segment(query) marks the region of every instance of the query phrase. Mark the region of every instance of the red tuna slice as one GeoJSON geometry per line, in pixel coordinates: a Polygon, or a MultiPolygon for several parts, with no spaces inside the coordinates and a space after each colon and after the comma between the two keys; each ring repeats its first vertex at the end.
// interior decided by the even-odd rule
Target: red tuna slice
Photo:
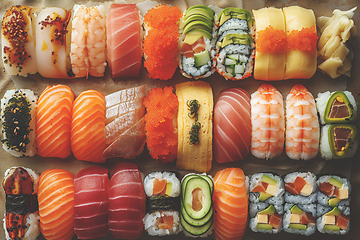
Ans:
{"type": "Polygon", "coordinates": [[[279,228],[282,217],[282,215],[275,213],[271,215],[269,215],[269,223],[273,228],[277,229],[279,228]]]}
{"type": "Polygon", "coordinates": [[[348,223],[349,221],[349,217],[342,214],[341,214],[337,216],[336,219],[336,225],[340,227],[342,230],[346,230],[347,228],[348,223]]]}
{"type": "Polygon", "coordinates": [[[80,170],[76,175],[74,181],[74,187],[75,191],[74,204],[75,219],[74,228],[75,232],[79,239],[90,239],[103,237],[107,236],[109,228],[108,223],[108,171],[106,168],[99,166],[92,166],[80,170]]]}
{"type": "Polygon", "coordinates": [[[302,189],[306,184],[306,181],[301,177],[297,177],[293,183],[285,183],[285,190],[294,195],[299,195],[302,189]]]}
{"type": "Polygon", "coordinates": [[[139,77],[139,75],[142,63],[141,36],[141,29],[139,13],[136,4],[116,4],[112,3],[110,7],[106,20],[107,44],[107,60],[111,73],[112,78],[119,77],[139,77]]]}
{"type": "Polygon", "coordinates": [[[250,95],[245,90],[238,88],[230,88],[221,92],[214,108],[214,156],[217,162],[221,163],[235,161],[243,159],[249,154],[251,141],[251,134],[252,130],[251,126],[250,103],[250,95]]]}
{"type": "Polygon", "coordinates": [[[303,224],[308,225],[310,223],[316,224],[316,222],[313,216],[310,212],[303,212],[301,216],[300,223],[303,224]]]}
{"type": "Polygon", "coordinates": [[[110,230],[112,234],[115,238],[130,239],[135,239],[141,236],[143,229],[143,224],[142,220],[145,215],[145,206],[146,198],[141,175],[136,165],[131,163],[120,163],[115,166],[114,172],[110,180],[109,197],[109,218],[108,218],[110,230]],[[128,216],[133,213],[137,216],[138,220],[133,220],[134,216],[128,216]],[[128,210],[128,214],[124,212],[128,210]]]}
{"type": "Polygon", "coordinates": [[[323,193],[328,196],[333,196],[335,190],[335,186],[329,183],[325,182],[319,184],[319,191],[323,193]]]}

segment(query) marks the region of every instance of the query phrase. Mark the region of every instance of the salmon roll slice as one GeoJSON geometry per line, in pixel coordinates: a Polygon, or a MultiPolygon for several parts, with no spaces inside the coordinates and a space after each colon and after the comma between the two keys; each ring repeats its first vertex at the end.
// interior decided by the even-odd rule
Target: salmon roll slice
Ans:
{"type": "Polygon", "coordinates": [[[82,92],[74,101],[72,118],[71,129],[71,147],[74,157],[80,160],[95,162],[104,162],[105,160],[102,156],[104,149],[105,151],[106,146],[104,134],[105,124],[105,96],[100,92],[93,90],[88,90],[82,92]]]}
{"type": "Polygon", "coordinates": [[[71,153],[70,141],[71,131],[72,107],[74,99],[74,94],[70,88],[64,85],[57,85],[53,86],[48,86],[39,97],[37,111],[37,136],[36,140],[37,144],[37,154],[43,157],[55,157],[64,158],[68,157],[71,153]]]}
{"type": "Polygon", "coordinates": [[[7,73],[11,75],[27,76],[29,74],[33,74],[37,72],[36,56],[35,51],[35,24],[36,20],[33,8],[21,5],[17,5],[8,9],[3,18],[2,25],[2,33],[1,37],[2,43],[2,52],[4,67],[7,73]]]}
{"type": "Polygon", "coordinates": [[[243,171],[239,168],[227,168],[216,173],[214,180],[214,191],[213,195],[214,211],[214,219],[215,239],[242,239],[245,233],[247,224],[248,210],[248,197],[246,191],[245,176],[243,171]]]}
{"type": "Polygon", "coordinates": [[[58,169],[48,169],[41,174],[39,180],[38,197],[40,221],[40,227],[42,235],[47,239],[58,240],[70,240],[74,235],[74,175],[69,171],[58,169]]]}

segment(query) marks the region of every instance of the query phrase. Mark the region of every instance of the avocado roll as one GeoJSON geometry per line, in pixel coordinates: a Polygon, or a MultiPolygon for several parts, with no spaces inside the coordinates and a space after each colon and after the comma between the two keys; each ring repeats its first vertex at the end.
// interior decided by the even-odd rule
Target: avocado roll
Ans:
{"type": "Polygon", "coordinates": [[[145,229],[150,236],[162,236],[176,234],[180,232],[180,223],[179,212],[177,211],[154,211],[156,212],[146,214],[143,220],[144,226],[145,229]]]}
{"type": "Polygon", "coordinates": [[[312,234],[316,231],[316,218],[317,214],[316,209],[316,204],[298,204],[286,203],[284,207],[283,228],[285,232],[299,234],[308,236],[312,234]]]}
{"type": "Polygon", "coordinates": [[[203,5],[195,5],[185,11],[180,28],[180,45],[181,51],[179,61],[179,65],[180,71],[185,77],[197,79],[209,77],[215,70],[214,70],[211,57],[211,51],[213,50],[214,42],[213,32],[215,31],[215,11],[208,7],[203,5]]]}
{"type": "Polygon", "coordinates": [[[271,173],[256,173],[251,176],[249,182],[249,199],[251,203],[256,203],[263,202],[268,203],[274,205],[280,205],[284,203],[284,193],[285,191],[283,179],[279,176],[271,173]]]}
{"type": "Polygon", "coordinates": [[[350,205],[351,193],[351,185],[348,179],[337,176],[326,175],[319,178],[316,183],[319,190],[317,194],[317,202],[322,205],[326,207],[335,207],[346,206],[350,205]]]}
{"type": "Polygon", "coordinates": [[[295,204],[308,204],[315,203],[317,198],[317,192],[316,175],[310,172],[295,172],[287,174],[284,178],[285,192],[285,202],[295,204]]]}
{"type": "Polygon", "coordinates": [[[356,152],[358,143],[357,134],[357,130],[355,126],[350,124],[327,124],[321,127],[320,149],[321,157],[327,160],[334,159],[350,158],[354,156],[356,152]]]}
{"type": "Polygon", "coordinates": [[[343,235],[347,233],[350,229],[350,208],[349,206],[341,208],[342,207],[327,207],[323,206],[319,203],[317,206],[317,215],[318,217],[316,221],[316,225],[319,232],[324,233],[330,234],[343,235]]]}
{"type": "Polygon", "coordinates": [[[253,63],[255,51],[254,49],[253,30],[252,18],[250,13],[244,9],[230,7],[225,9],[219,14],[217,28],[217,38],[215,46],[215,54],[213,64],[217,72],[228,80],[241,80],[251,76],[253,68],[253,63]]]}
{"type": "Polygon", "coordinates": [[[357,105],[354,97],[351,92],[347,91],[340,91],[330,92],[328,91],[323,93],[319,93],[316,99],[316,106],[319,113],[320,117],[321,124],[344,123],[342,124],[353,123],[357,116],[357,105]]]}
{"type": "Polygon", "coordinates": [[[3,136],[2,143],[4,150],[17,157],[31,157],[35,155],[36,149],[36,140],[35,142],[36,135],[35,131],[36,127],[36,104],[37,98],[31,90],[27,89],[21,89],[17,90],[8,90],[6,92],[1,100],[1,107],[2,129],[3,136]]]}
{"type": "Polygon", "coordinates": [[[251,203],[249,207],[250,217],[249,226],[251,230],[255,232],[268,233],[277,233],[281,231],[282,227],[282,220],[284,212],[283,205],[274,205],[267,203],[251,203]]]}

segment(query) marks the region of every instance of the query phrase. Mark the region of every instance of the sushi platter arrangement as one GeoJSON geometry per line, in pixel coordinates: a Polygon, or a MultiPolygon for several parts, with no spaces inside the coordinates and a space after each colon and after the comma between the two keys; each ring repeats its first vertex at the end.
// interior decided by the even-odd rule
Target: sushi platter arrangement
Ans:
{"type": "Polygon", "coordinates": [[[360,99],[358,57],[360,53],[356,28],[360,23],[356,0],[349,0],[341,5],[335,0],[315,4],[311,1],[296,1],[291,4],[281,0],[268,2],[226,1],[141,0],[82,2],[8,1],[0,8],[2,23],[0,77],[2,141],[0,171],[3,175],[0,199],[0,216],[4,216],[0,239],[70,239],[188,239],[200,237],[204,239],[307,239],[330,238],[356,239],[360,232],[356,225],[360,223],[360,181],[357,176],[360,172],[358,103],[360,99]]]}

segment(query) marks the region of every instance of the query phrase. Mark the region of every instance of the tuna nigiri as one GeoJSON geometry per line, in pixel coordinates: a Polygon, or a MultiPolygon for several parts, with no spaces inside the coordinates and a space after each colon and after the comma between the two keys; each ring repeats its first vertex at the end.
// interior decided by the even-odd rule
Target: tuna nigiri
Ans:
{"type": "Polygon", "coordinates": [[[250,151],[251,138],[250,95],[245,90],[238,88],[233,88],[222,91],[220,94],[214,108],[214,158],[220,163],[240,160],[246,157],[250,151]]]}
{"type": "Polygon", "coordinates": [[[244,172],[238,168],[227,168],[216,173],[214,180],[214,191],[213,195],[214,209],[214,218],[215,238],[218,239],[241,239],[245,234],[248,211],[248,199],[246,191],[245,178],[244,172]]]}
{"type": "Polygon", "coordinates": [[[280,155],[282,153],[284,146],[284,133],[285,127],[283,99],[281,93],[276,90],[276,88],[269,84],[262,84],[257,90],[256,92],[251,95],[251,119],[252,129],[251,152],[256,157],[266,159],[270,159],[280,155]]]}
{"type": "Polygon", "coordinates": [[[66,158],[71,154],[70,141],[72,111],[72,107],[74,99],[74,94],[70,88],[64,85],[57,85],[55,86],[48,86],[39,97],[37,109],[37,127],[36,132],[37,136],[36,140],[37,144],[38,154],[43,157],[53,157],[66,158]]]}
{"type": "Polygon", "coordinates": [[[107,39],[107,59],[111,73],[112,78],[119,77],[138,77],[142,63],[141,36],[141,29],[139,13],[136,4],[117,4],[113,3],[110,7],[106,21],[107,39]]]}
{"type": "Polygon", "coordinates": [[[94,90],[89,90],[81,93],[74,101],[71,128],[71,148],[74,156],[79,160],[98,162],[102,162],[105,160],[102,156],[104,150],[106,146],[104,135],[105,121],[105,98],[103,94],[94,90]]]}
{"type": "Polygon", "coordinates": [[[69,171],[58,169],[49,169],[40,174],[38,193],[38,197],[40,221],[41,234],[47,239],[58,240],[70,240],[74,235],[74,175],[69,171]]]}
{"type": "Polygon", "coordinates": [[[109,191],[109,225],[111,233],[115,238],[130,239],[135,239],[141,236],[143,229],[143,224],[142,220],[145,215],[145,206],[146,198],[141,175],[136,165],[131,163],[120,163],[115,166],[114,172],[110,180],[109,191]]]}
{"type": "Polygon", "coordinates": [[[301,159],[307,160],[316,157],[318,152],[320,132],[319,123],[314,99],[311,93],[301,84],[297,84],[291,89],[286,101],[286,153],[289,158],[298,160],[301,159]]]}
{"type": "Polygon", "coordinates": [[[99,166],[90,166],[92,167],[83,168],[76,174],[74,182],[75,195],[74,200],[75,217],[74,228],[76,234],[79,239],[90,239],[103,237],[107,236],[109,228],[108,223],[108,171],[106,168],[99,166]]]}

